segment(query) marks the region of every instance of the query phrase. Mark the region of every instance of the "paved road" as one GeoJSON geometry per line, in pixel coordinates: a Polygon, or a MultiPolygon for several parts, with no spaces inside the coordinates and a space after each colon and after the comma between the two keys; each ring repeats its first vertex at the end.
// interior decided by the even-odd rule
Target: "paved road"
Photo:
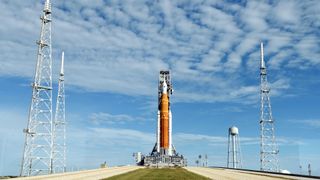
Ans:
{"type": "Polygon", "coordinates": [[[283,175],[261,173],[259,172],[250,172],[246,171],[234,170],[218,168],[214,168],[194,167],[185,167],[188,171],[207,177],[216,180],[311,180],[312,178],[295,177],[283,175]]]}
{"type": "Polygon", "coordinates": [[[124,173],[125,173],[136,170],[144,167],[134,166],[124,166],[122,167],[102,168],[98,169],[81,171],[56,174],[40,176],[27,177],[21,178],[16,178],[13,180],[96,180],[106,178],[124,173]]]}

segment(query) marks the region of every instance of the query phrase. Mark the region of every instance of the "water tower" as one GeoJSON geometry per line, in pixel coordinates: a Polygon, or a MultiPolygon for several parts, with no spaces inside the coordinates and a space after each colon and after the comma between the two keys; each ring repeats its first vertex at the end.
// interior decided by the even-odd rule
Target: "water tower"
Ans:
{"type": "Polygon", "coordinates": [[[228,139],[228,158],[227,167],[230,168],[242,168],[241,155],[240,142],[239,135],[239,131],[237,127],[233,126],[229,128],[228,139]]]}

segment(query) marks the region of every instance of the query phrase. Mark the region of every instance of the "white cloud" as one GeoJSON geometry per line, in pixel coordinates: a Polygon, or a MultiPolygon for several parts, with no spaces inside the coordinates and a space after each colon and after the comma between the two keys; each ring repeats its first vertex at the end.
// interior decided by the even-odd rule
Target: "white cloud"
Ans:
{"type": "Polygon", "coordinates": [[[274,9],[274,12],[276,16],[275,19],[281,21],[281,23],[290,23],[295,24],[299,22],[300,20],[300,12],[298,8],[297,10],[297,5],[295,1],[279,1],[274,9]]]}
{"type": "Polygon", "coordinates": [[[262,32],[266,30],[267,30],[268,26],[266,19],[268,12],[271,8],[271,6],[265,3],[261,3],[256,1],[248,1],[246,7],[240,10],[241,14],[241,19],[245,24],[246,30],[250,32],[251,31],[255,31],[262,32]]]}
{"type": "MultiPolygon", "coordinates": [[[[295,47],[298,52],[299,50],[300,58],[303,59],[308,59],[311,64],[312,65],[316,65],[320,63],[320,55],[319,46],[318,46],[320,43],[317,39],[317,36],[313,35],[307,35],[309,36],[305,36],[295,47]]],[[[303,64],[303,60],[299,60],[302,62],[303,64]]]]}
{"type": "MultiPolygon", "coordinates": [[[[133,145],[137,145],[136,140],[139,140],[141,145],[144,144],[153,144],[155,141],[155,133],[148,133],[131,129],[125,129],[99,128],[90,128],[92,134],[94,135],[96,142],[101,142],[102,138],[106,142],[119,145],[128,145],[126,146],[133,145]]],[[[150,149],[152,148],[151,146],[150,149]]]]}
{"type": "Polygon", "coordinates": [[[277,96],[281,94],[282,94],[283,91],[285,91],[290,88],[290,80],[285,78],[281,79],[280,79],[270,84],[271,89],[271,93],[273,96],[277,96]]]}
{"type": "Polygon", "coordinates": [[[22,130],[26,127],[27,117],[27,111],[20,110],[15,107],[10,108],[6,107],[1,107],[0,114],[0,121],[2,124],[0,127],[0,175],[17,175],[20,168],[20,164],[22,159],[23,152],[24,138],[24,134],[22,130]]]}
{"type": "MultiPolygon", "coordinates": [[[[307,70],[311,67],[319,67],[320,63],[319,42],[317,32],[320,24],[317,8],[320,2],[300,2],[296,1],[273,3],[250,1],[244,4],[231,4],[223,1],[209,2],[160,1],[161,3],[147,3],[143,0],[138,3],[117,1],[111,2],[98,1],[94,3],[86,0],[79,1],[61,1],[53,2],[53,25],[54,73],[57,73],[59,65],[59,53],[64,49],[66,54],[66,85],[96,92],[109,92],[137,96],[153,96],[155,91],[158,72],[162,69],[171,69],[173,74],[173,82],[176,88],[176,101],[236,102],[241,103],[253,102],[254,95],[247,96],[237,91],[259,85],[259,78],[252,78],[253,73],[258,74],[259,44],[261,40],[266,42],[265,54],[271,69],[278,70],[285,67],[307,70]],[[245,79],[251,79],[249,84],[245,79]],[[284,11],[283,5],[287,5],[284,11]]],[[[35,0],[21,3],[16,0],[0,2],[1,23],[0,32],[1,36],[0,47],[3,51],[0,56],[1,60],[0,76],[13,76],[32,77],[34,72],[36,47],[34,43],[39,36],[40,22],[38,18],[42,8],[42,4],[35,0]]],[[[282,91],[275,95],[281,95],[282,91]]]]}
{"type": "Polygon", "coordinates": [[[172,26],[172,5],[170,0],[162,0],[164,1],[160,1],[160,5],[162,8],[163,12],[165,16],[166,25],[168,26],[172,26]]]}
{"type": "Polygon", "coordinates": [[[222,71],[223,67],[221,67],[221,60],[225,53],[214,50],[210,50],[203,58],[202,62],[197,65],[197,68],[202,71],[207,72],[217,72],[222,71]]]}
{"type": "MultiPolygon", "coordinates": [[[[185,144],[183,145],[201,143],[205,143],[211,146],[227,146],[228,142],[228,138],[226,135],[225,137],[219,136],[213,136],[200,134],[180,133],[176,133],[178,134],[174,134],[174,141],[180,144],[185,144]]],[[[241,141],[241,145],[246,145],[259,144],[259,138],[257,137],[240,137],[241,141]]]]}
{"type": "Polygon", "coordinates": [[[320,128],[320,120],[316,119],[309,119],[305,120],[292,120],[288,121],[291,122],[305,125],[306,126],[313,128],[320,128]]]}
{"type": "Polygon", "coordinates": [[[101,124],[105,123],[110,124],[123,124],[132,122],[136,123],[138,122],[149,121],[145,118],[139,117],[134,117],[129,115],[123,114],[121,114],[115,115],[103,112],[98,112],[100,113],[94,113],[90,114],[89,118],[93,123],[97,124],[101,124]]]}

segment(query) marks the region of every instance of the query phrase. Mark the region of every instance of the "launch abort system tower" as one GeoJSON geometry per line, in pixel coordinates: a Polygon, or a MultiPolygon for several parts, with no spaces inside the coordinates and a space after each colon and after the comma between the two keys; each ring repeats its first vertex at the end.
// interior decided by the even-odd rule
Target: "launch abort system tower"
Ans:
{"type": "Polygon", "coordinates": [[[163,167],[164,166],[186,166],[186,161],[183,156],[176,153],[175,149],[172,143],[172,115],[170,105],[170,95],[173,93],[171,80],[169,71],[160,71],[159,79],[158,94],[158,102],[157,125],[156,143],[150,155],[144,158],[144,165],[147,166],[163,167]]]}

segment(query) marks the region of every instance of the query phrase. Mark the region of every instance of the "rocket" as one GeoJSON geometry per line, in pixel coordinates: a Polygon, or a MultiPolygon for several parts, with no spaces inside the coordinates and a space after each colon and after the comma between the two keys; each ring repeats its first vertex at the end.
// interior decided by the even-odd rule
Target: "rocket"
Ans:
{"type": "Polygon", "coordinates": [[[167,93],[167,85],[165,81],[164,80],[163,85],[162,94],[160,102],[160,141],[160,148],[167,149],[169,148],[169,101],[167,93]]]}
{"type": "Polygon", "coordinates": [[[158,136],[157,143],[157,151],[161,154],[168,155],[172,155],[172,145],[171,134],[172,116],[169,99],[169,89],[165,77],[164,79],[161,86],[161,83],[160,85],[161,91],[159,91],[160,93],[159,98],[158,119],[158,129],[157,138],[158,136]]]}
{"type": "Polygon", "coordinates": [[[187,161],[183,156],[178,154],[172,142],[172,115],[171,111],[170,98],[173,91],[172,87],[170,71],[168,70],[161,70],[159,75],[158,94],[158,106],[157,121],[156,142],[149,156],[145,156],[142,163],[144,166],[151,167],[173,167],[178,166],[182,167],[187,165],[187,161]]]}

